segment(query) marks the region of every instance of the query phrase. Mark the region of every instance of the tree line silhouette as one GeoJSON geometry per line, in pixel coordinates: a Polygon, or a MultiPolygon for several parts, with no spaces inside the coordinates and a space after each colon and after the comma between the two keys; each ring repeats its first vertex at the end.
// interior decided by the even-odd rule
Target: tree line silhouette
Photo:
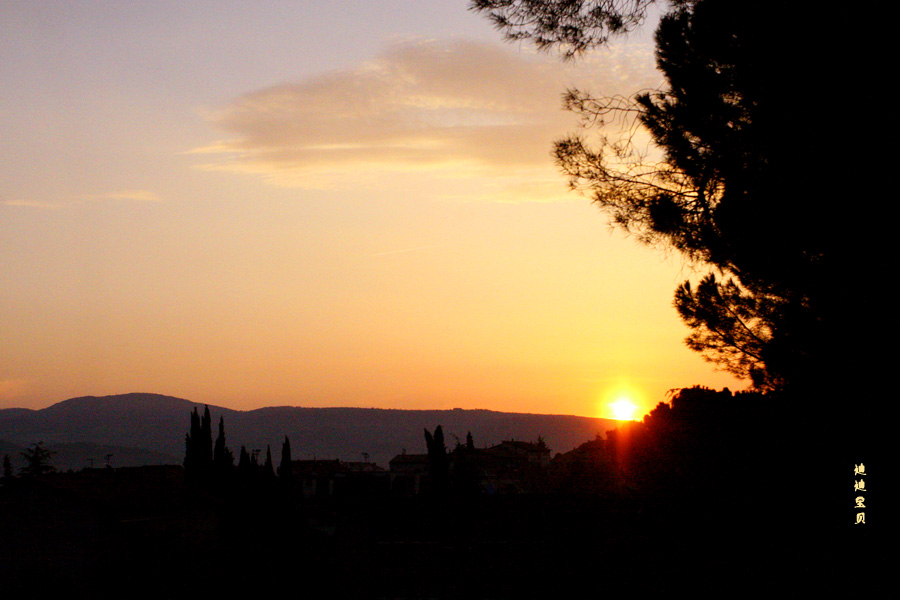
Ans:
{"type": "Polygon", "coordinates": [[[186,481],[192,484],[210,486],[221,489],[236,485],[246,488],[258,484],[271,489],[277,482],[283,490],[290,490],[293,485],[290,440],[285,436],[281,451],[281,456],[277,472],[272,457],[271,446],[267,445],[264,463],[260,464],[257,452],[249,452],[245,445],[241,446],[237,464],[235,464],[234,453],[226,444],[224,417],[220,417],[217,436],[214,443],[212,437],[211,414],[207,405],[201,417],[196,406],[190,415],[190,427],[185,437],[185,455],[183,463],[186,481]]]}
{"type": "MultiPolygon", "coordinates": [[[[602,573],[625,574],[661,592],[702,564],[707,566],[702,586],[714,586],[740,575],[747,564],[766,570],[808,569],[826,559],[845,538],[829,539],[832,530],[820,524],[805,533],[816,547],[799,561],[790,555],[792,545],[779,546],[777,534],[790,526],[797,513],[785,509],[784,493],[773,503],[773,483],[760,485],[777,468],[795,471],[801,466],[786,464],[779,445],[796,424],[768,419],[769,395],[694,387],[676,390],[640,421],[626,422],[570,451],[557,454],[545,466],[533,465],[534,484],[491,494],[483,485],[485,473],[499,460],[493,449],[541,448],[541,440],[477,448],[472,433],[448,446],[443,427],[424,429],[425,462],[432,480],[420,495],[350,493],[319,497],[301,495],[291,482],[291,444],[285,437],[279,468],[271,450],[254,458],[244,445],[241,460],[227,447],[225,419],[219,418],[216,438],[208,408],[190,412],[183,468],[84,469],[82,473],[61,473],[0,491],[0,502],[49,497],[61,490],[102,500],[116,538],[107,541],[122,554],[112,562],[124,582],[138,565],[161,565],[161,548],[175,548],[186,561],[198,556],[220,590],[276,588],[258,576],[275,568],[303,573],[319,592],[352,597],[384,596],[477,597],[527,597],[531,593],[568,595],[579,576],[603,564],[602,573]],[[236,556],[244,566],[238,571],[228,566],[236,556]],[[759,544],[770,546],[764,555],[754,553],[759,544]],[[145,519],[152,529],[134,528],[145,519]],[[145,496],[162,498],[147,506],[145,496]]],[[[850,565],[864,567],[863,558],[850,565]]]]}
{"type": "MultiPolygon", "coordinates": [[[[43,441],[40,441],[32,444],[23,451],[19,453],[25,462],[19,471],[19,476],[26,479],[40,477],[49,473],[53,473],[56,469],[51,463],[52,458],[56,453],[46,448],[43,441]]],[[[4,454],[2,465],[2,482],[9,484],[16,476],[15,471],[9,454],[4,454]]]]}

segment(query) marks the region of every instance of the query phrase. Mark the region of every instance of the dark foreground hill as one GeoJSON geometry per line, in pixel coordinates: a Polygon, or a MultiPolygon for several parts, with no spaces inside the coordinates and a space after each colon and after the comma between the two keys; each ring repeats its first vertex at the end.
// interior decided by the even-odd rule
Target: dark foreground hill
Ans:
{"type": "MultiPolygon", "coordinates": [[[[565,452],[615,426],[614,420],[572,416],[498,412],[486,410],[404,410],[394,409],[274,407],[245,411],[209,406],[214,425],[224,416],[227,443],[236,453],[242,444],[249,450],[265,450],[269,444],[277,458],[284,435],[290,437],[294,458],[337,458],[348,461],[369,460],[385,467],[393,456],[402,452],[425,453],[424,429],[442,425],[449,448],[470,431],[479,447],[510,439],[532,441],[541,436],[553,452],[565,452]]],[[[183,459],[185,435],[189,428],[189,414],[196,407],[203,411],[203,405],[182,399],[159,395],[135,393],[115,396],[74,398],[40,410],[0,409],[0,452],[17,457],[21,448],[38,441],[58,453],[53,462],[58,469],[74,469],[105,464],[107,455],[112,466],[133,466],[141,464],[178,464],[183,459]]]]}

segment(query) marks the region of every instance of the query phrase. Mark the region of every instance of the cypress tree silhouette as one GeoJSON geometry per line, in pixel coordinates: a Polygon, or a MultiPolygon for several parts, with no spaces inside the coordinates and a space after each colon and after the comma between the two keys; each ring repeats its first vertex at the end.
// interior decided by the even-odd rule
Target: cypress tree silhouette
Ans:
{"type": "Polygon", "coordinates": [[[208,404],[201,419],[196,406],[192,412],[190,419],[190,431],[186,434],[184,466],[186,478],[190,481],[196,482],[209,480],[212,474],[213,466],[213,448],[211,430],[211,419],[208,404]]]}
{"type": "Polygon", "coordinates": [[[238,465],[237,467],[240,480],[245,483],[252,479],[253,471],[253,467],[250,454],[249,453],[244,445],[242,445],[240,451],[238,465]]]}
{"type": "Polygon", "coordinates": [[[5,454],[3,460],[3,480],[7,482],[11,480],[14,476],[13,466],[9,454],[5,454]]]}
{"type": "Polygon", "coordinates": [[[442,427],[439,424],[432,435],[426,428],[424,431],[427,449],[429,466],[429,477],[432,491],[436,493],[441,493],[446,490],[449,482],[449,465],[442,427]]]}
{"type": "Polygon", "coordinates": [[[291,465],[291,450],[289,438],[285,436],[282,448],[281,460],[278,469],[278,477],[284,490],[290,491],[293,486],[293,475],[291,465]]]}
{"type": "Polygon", "coordinates": [[[453,458],[452,472],[450,474],[450,484],[455,493],[465,496],[471,496],[477,494],[480,490],[476,453],[473,436],[468,431],[465,445],[458,443],[456,448],[452,454],[453,458]]]}
{"type": "Polygon", "coordinates": [[[215,444],[213,456],[213,472],[216,480],[221,483],[226,480],[234,468],[234,457],[232,451],[226,446],[226,442],[224,424],[224,417],[220,417],[217,438],[215,444]]]}
{"type": "Polygon", "coordinates": [[[190,415],[190,427],[188,432],[185,437],[185,456],[183,464],[186,478],[190,481],[196,481],[199,462],[197,454],[197,446],[200,435],[200,417],[195,406],[190,415]]]}
{"type": "Polygon", "coordinates": [[[275,474],[272,457],[270,445],[267,444],[266,454],[266,458],[263,469],[263,478],[266,484],[269,485],[275,481],[275,474]]]}
{"type": "Polygon", "coordinates": [[[201,427],[198,452],[201,472],[208,474],[211,470],[213,455],[213,445],[211,427],[211,418],[208,405],[206,404],[201,422],[201,427]]]}

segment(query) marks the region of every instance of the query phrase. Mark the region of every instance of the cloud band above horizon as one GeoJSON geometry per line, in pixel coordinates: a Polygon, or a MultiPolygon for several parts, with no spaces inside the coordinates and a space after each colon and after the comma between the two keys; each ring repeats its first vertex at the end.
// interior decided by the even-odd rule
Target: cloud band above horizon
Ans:
{"type": "MultiPolygon", "coordinates": [[[[343,181],[373,173],[426,171],[460,177],[530,173],[534,179],[558,178],[550,153],[553,141],[575,126],[575,118],[561,109],[560,97],[573,73],[586,77],[590,64],[567,69],[543,57],[511,52],[490,45],[461,40],[442,42],[427,40],[392,45],[376,59],[351,70],[320,75],[303,81],[273,86],[246,94],[220,110],[208,112],[205,117],[219,129],[235,136],[191,151],[197,154],[226,154],[229,158],[201,165],[207,169],[260,174],[276,185],[306,188],[341,188],[343,181]]],[[[633,73],[623,80],[600,83],[604,90],[615,91],[635,85],[633,73]]]]}

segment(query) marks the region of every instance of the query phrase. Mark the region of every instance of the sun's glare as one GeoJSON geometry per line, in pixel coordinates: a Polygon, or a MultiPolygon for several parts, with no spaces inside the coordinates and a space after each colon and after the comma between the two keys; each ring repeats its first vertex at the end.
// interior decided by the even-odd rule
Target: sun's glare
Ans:
{"type": "Polygon", "coordinates": [[[620,399],[610,405],[612,409],[616,419],[623,420],[630,420],[637,408],[633,403],[626,399],[620,399]]]}

